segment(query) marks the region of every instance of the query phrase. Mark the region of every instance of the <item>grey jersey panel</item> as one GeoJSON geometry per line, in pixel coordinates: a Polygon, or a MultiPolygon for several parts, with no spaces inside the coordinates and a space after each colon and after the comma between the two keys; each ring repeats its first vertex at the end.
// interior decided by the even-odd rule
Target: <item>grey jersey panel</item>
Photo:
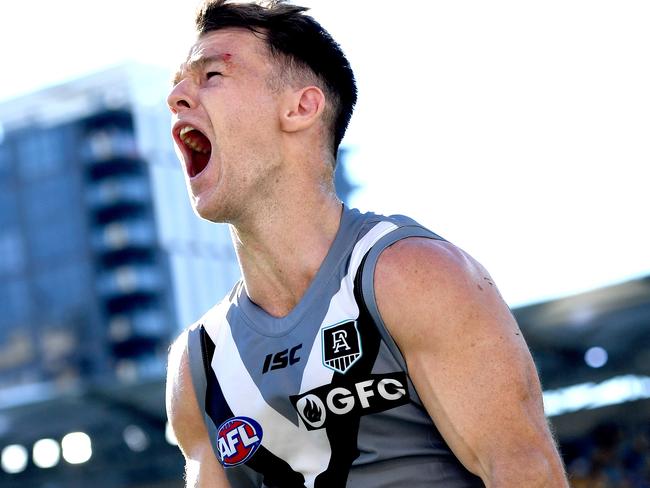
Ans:
{"type": "Polygon", "coordinates": [[[408,486],[414,488],[434,486],[449,488],[483,486],[478,479],[465,470],[453,455],[428,416],[408,376],[403,358],[379,317],[372,288],[374,268],[380,252],[397,240],[411,236],[439,238],[410,219],[400,216],[386,217],[345,209],[338,234],[312,284],[299,304],[288,316],[281,319],[271,317],[249,300],[242,287],[207,314],[195,330],[203,330],[213,352],[202,350],[198,332],[191,331],[188,340],[192,376],[217,458],[224,464],[232,488],[258,486],[334,488],[345,486],[359,488],[408,486]],[[261,440],[244,463],[236,465],[236,451],[256,434],[261,440]],[[240,419],[252,419],[258,430],[240,431],[243,437],[227,426],[240,419]],[[360,279],[355,279],[361,266],[364,271],[360,279]]]}

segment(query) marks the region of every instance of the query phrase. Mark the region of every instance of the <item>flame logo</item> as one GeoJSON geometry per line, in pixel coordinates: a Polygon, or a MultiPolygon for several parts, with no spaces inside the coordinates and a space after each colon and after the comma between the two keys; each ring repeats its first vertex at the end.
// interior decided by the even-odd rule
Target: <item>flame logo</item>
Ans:
{"type": "Polygon", "coordinates": [[[311,399],[307,399],[305,406],[303,410],[303,415],[305,419],[312,423],[316,423],[320,421],[322,416],[322,411],[311,399]]]}

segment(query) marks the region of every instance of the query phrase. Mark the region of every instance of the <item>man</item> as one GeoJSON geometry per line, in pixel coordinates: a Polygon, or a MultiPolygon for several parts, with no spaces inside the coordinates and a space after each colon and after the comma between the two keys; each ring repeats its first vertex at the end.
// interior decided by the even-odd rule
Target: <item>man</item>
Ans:
{"type": "Polygon", "coordinates": [[[216,0],[205,2],[197,17],[198,38],[178,73],[168,102],[174,118],[173,135],[184,167],[189,194],[196,213],[206,220],[229,223],[243,278],[230,294],[176,340],[170,351],[167,399],[168,416],[186,460],[187,486],[210,487],[462,487],[565,487],[563,468],[544,417],[538,378],[525,342],[487,272],[468,255],[406,217],[365,214],[343,207],[332,185],[335,156],[357,99],[353,73],[338,44],[300,7],[275,2],[265,6],[216,0]]]}

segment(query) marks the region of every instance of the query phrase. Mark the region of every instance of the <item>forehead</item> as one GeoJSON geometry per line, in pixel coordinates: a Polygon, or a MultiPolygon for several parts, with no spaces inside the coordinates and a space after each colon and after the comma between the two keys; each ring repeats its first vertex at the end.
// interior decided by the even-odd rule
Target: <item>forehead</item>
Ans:
{"type": "Polygon", "coordinates": [[[256,61],[266,61],[266,46],[263,40],[260,36],[246,29],[229,28],[204,34],[197,40],[191,48],[185,61],[181,66],[181,70],[186,70],[202,62],[206,58],[212,59],[216,58],[235,61],[239,64],[256,61]]]}
{"type": "Polygon", "coordinates": [[[257,71],[260,75],[262,71],[267,70],[270,63],[268,49],[261,35],[244,28],[227,28],[207,33],[199,37],[192,46],[185,61],[181,64],[173,79],[173,85],[178,84],[185,77],[198,74],[204,69],[206,64],[218,62],[223,65],[220,70],[226,69],[228,72],[234,65],[240,70],[257,71]]]}

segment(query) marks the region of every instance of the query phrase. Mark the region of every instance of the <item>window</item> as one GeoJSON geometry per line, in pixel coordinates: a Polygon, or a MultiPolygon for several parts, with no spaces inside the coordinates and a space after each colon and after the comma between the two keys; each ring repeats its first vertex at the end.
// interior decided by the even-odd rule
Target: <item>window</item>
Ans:
{"type": "Polygon", "coordinates": [[[0,180],[10,177],[13,164],[13,154],[10,145],[5,141],[0,141],[0,180]]]}
{"type": "Polygon", "coordinates": [[[21,272],[25,263],[24,251],[22,237],[18,229],[14,228],[0,229],[0,275],[13,274],[21,272]]]}
{"type": "Polygon", "coordinates": [[[94,299],[94,288],[90,282],[89,271],[85,263],[67,263],[67,264],[46,270],[37,276],[35,282],[35,297],[37,307],[44,310],[47,315],[63,315],[85,304],[94,299]]]}
{"type": "Polygon", "coordinates": [[[78,180],[79,176],[71,173],[64,173],[58,176],[36,181],[33,182],[25,187],[25,195],[24,200],[27,219],[31,222],[36,222],[40,223],[45,220],[49,220],[53,218],[60,218],[61,215],[76,215],[78,209],[82,203],[78,180]]]}
{"type": "Polygon", "coordinates": [[[6,229],[9,227],[17,226],[19,222],[19,215],[18,210],[17,195],[9,183],[4,184],[0,180],[0,229],[6,229]]]}
{"type": "Polygon", "coordinates": [[[29,289],[25,280],[6,280],[4,279],[0,281],[0,297],[2,297],[2,312],[0,315],[0,324],[18,327],[24,325],[28,322],[31,308],[31,298],[29,293],[29,289]]]}
{"type": "Polygon", "coordinates": [[[68,135],[64,128],[55,128],[53,129],[33,129],[23,132],[18,145],[17,145],[19,161],[18,167],[21,175],[25,180],[30,180],[51,174],[62,167],[67,153],[66,148],[68,140],[68,135]]]}
{"type": "Polygon", "coordinates": [[[61,214],[58,218],[42,222],[31,227],[29,237],[31,255],[39,265],[47,264],[49,261],[75,257],[82,253],[85,242],[83,232],[79,220],[65,214],[61,214]]]}

